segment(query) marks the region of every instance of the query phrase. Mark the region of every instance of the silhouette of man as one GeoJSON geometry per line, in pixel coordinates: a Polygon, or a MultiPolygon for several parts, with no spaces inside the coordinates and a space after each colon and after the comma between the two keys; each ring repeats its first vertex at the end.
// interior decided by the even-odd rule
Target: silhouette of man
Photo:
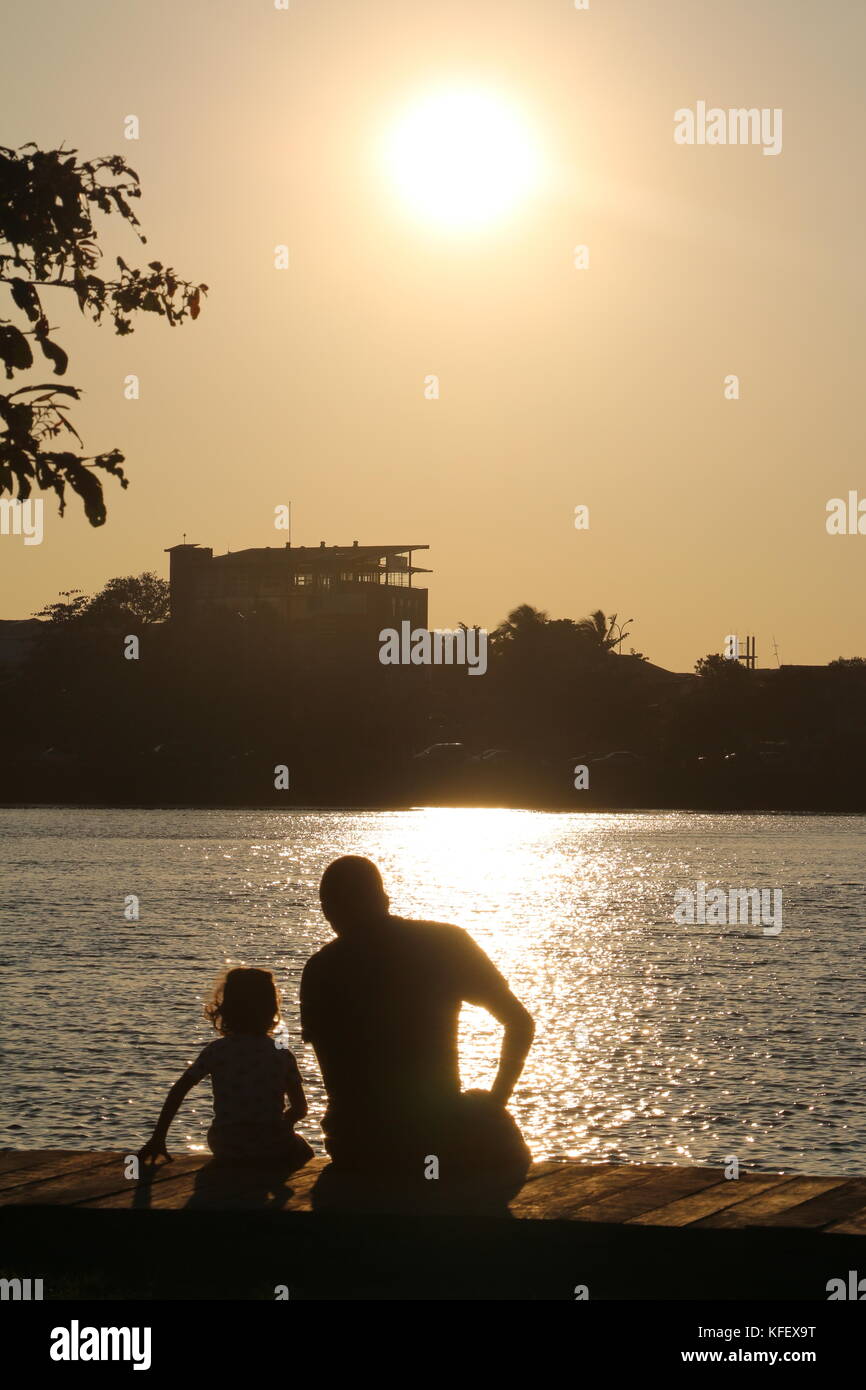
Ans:
{"type": "Polygon", "coordinates": [[[301,1034],[315,1049],[329,1101],[322,1128],[335,1167],[358,1170],[402,1168],[420,1176],[427,1155],[445,1155],[451,1172],[484,1166],[520,1169],[515,1188],[520,1186],[529,1158],[518,1129],[504,1108],[522,1071],[534,1032],[534,1022],[488,957],[462,928],[430,922],[392,917],[378,868],[368,859],[348,855],[331,863],[320,881],[320,906],[337,936],[308,961],[301,980],[301,1034]],[[497,1075],[490,1093],[460,1093],[457,1021],[463,1001],[485,1007],[505,1028],[497,1075]]]}

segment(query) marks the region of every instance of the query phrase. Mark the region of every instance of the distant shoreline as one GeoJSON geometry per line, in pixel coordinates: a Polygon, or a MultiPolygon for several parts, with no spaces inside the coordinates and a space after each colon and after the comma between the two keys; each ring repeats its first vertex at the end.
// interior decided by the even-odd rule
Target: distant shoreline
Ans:
{"type": "Polygon", "coordinates": [[[361,814],[443,810],[510,811],[569,815],[618,814],[641,815],[664,814],[741,815],[849,816],[866,817],[866,805],[861,809],[854,808],[769,806],[653,805],[642,806],[588,805],[577,807],[542,805],[507,805],[488,803],[428,803],[296,804],[281,806],[271,803],[120,802],[0,802],[0,810],[54,810],[219,811],[224,812],[257,811],[269,813],[308,813],[361,814]]]}

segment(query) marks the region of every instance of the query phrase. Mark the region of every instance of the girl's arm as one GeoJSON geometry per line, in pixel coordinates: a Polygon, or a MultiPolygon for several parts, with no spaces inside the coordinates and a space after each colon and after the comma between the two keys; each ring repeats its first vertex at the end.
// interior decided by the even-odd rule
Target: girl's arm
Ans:
{"type": "Polygon", "coordinates": [[[286,1084],[286,1094],[289,1104],[286,1114],[289,1121],[293,1126],[305,1118],[308,1112],[308,1107],[300,1075],[296,1067],[290,1071],[286,1084]]]}
{"type": "Polygon", "coordinates": [[[157,1158],[161,1155],[171,1162],[171,1157],[166,1150],[166,1140],[168,1129],[184,1098],[200,1078],[193,1073],[190,1067],[178,1080],[169,1091],[150,1140],[139,1151],[139,1158],[144,1160],[157,1158]]]}

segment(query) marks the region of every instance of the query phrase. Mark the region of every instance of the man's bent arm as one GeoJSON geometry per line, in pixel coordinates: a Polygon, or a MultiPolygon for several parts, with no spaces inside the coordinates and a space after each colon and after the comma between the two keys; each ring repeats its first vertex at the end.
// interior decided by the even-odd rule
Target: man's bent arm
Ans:
{"type": "Polygon", "coordinates": [[[490,1010],[504,1027],[504,1034],[497,1074],[491,1090],[492,1097],[500,1104],[506,1105],[523,1070],[526,1058],[534,1036],[535,1026],[532,1017],[516,997],[509,992],[507,999],[490,1010]]]}

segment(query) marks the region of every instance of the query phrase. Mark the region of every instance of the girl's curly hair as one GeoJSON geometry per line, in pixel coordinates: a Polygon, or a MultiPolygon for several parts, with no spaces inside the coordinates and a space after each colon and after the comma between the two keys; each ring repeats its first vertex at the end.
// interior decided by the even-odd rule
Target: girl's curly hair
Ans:
{"type": "Polygon", "coordinates": [[[205,1014],[217,1032],[224,1034],[270,1035],[280,1021],[281,1006],[279,993],[272,972],[256,968],[235,967],[227,970],[216,982],[210,1001],[205,1005],[205,1014]]]}

